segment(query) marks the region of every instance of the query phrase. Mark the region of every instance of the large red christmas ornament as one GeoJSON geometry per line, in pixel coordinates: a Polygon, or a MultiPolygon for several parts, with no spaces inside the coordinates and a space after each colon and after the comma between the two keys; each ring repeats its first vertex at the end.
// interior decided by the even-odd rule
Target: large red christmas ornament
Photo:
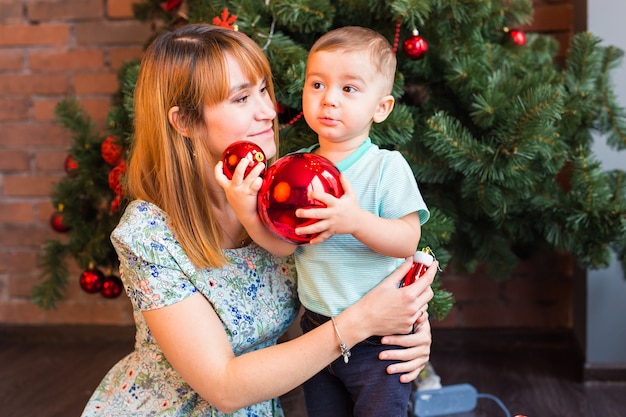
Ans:
{"type": "Polygon", "coordinates": [[[79,166],[77,161],[70,155],[68,155],[65,160],[64,163],[64,169],[67,174],[71,176],[77,175],[79,166]]]}
{"type": "Polygon", "coordinates": [[[88,293],[96,293],[101,291],[103,287],[105,280],[105,276],[101,271],[96,268],[89,268],[81,273],[79,280],[80,285],[83,290],[88,293]]]}
{"type": "Polygon", "coordinates": [[[515,44],[522,46],[526,44],[526,36],[524,32],[519,30],[511,30],[509,33],[511,38],[515,44]]]}
{"type": "Polygon", "coordinates": [[[115,166],[119,164],[122,159],[122,154],[123,148],[118,144],[119,138],[110,136],[105,139],[101,145],[101,153],[104,160],[110,165],[115,166]]]}
{"type": "Polygon", "coordinates": [[[322,203],[307,196],[313,191],[323,191],[338,197],[344,194],[340,181],[340,172],[331,161],[321,156],[310,153],[293,153],[279,159],[268,169],[258,194],[257,210],[262,221],[276,236],[290,243],[301,244],[309,242],[317,234],[299,235],[295,234],[295,228],[315,223],[318,219],[309,219],[296,217],[295,212],[298,208],[326,207],[322,203]]]}
{"type": "Polygon", "coordinates": [[[118,297],[121,293],[123,289],[123,285],[121,279],[114,275],[109,275],[105,277],[101,291],[101,295],[106,298],[114,298],[118,297]]]}
{"type": "Polygon", "coordinates": [[[420,36],[415,28],[410,36],[406,39],[403,44],[403,50],[407,57],[412,60],[416,60],[422,58],[426,53],[428,49],[428,45],[426,41],[420,36]]]}
{"type": "Polygon", "coordinates": [[[58,211],[53,212],[50,218],[50,224],[53,230],[57,232],[62,233],[68,232],[71,228],[64,223],[63,220],[63,215],[61,210],[56,210],[58,211]]]}
{"type": "MultiPolygon", "coordinates": [[[[247,157],[251,162],[246,169],[244,175],[245,176],[260,162],[266,163],[266,159],[265,155],[260,147],[254,143],[249,141],[237,141],[228,146],[225,150],[222,156],[223,166],[223,171],[226,176],[231,179],[240,160],[247,157]]],[[[265,174],[265,169],[261,172],[261,176],[265,174]]]]}

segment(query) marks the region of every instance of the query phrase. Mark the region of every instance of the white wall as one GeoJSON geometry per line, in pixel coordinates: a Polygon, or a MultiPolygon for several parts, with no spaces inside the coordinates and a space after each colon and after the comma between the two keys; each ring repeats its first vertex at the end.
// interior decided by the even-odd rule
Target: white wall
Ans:
{"type": "MultiPolygon", "coordinates": [[[[587,363],[626,363],[626,281],[620,264],[614,260],[609,268],[600,270],[589,270],[587,282],[587,324],[586,359],[587,363]]],[[[600,37],[605,45],[613,45],[626,51],[625,21],[626,11],[626,0],[587,0],[588,8],[587,28],[591,32],[600,37]]],[[[626,151],[617,152],[607,146],[603,137],[595,137],[594,151],[602,163],[604,169],[617,169],[626,170],[626,151]]],[[[622,106],[626,108],[626,59],[624,59],[620,67],[612,72],[614,90],[622,106]]]]}

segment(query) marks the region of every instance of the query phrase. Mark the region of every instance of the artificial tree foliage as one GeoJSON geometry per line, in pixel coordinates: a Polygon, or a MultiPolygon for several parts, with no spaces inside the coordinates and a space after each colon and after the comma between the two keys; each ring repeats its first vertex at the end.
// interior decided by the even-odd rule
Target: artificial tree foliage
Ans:
{"type": "MultiPolygon", "coordinates": [[[[591,148],[594,132],[601,134],[615,151],[626,148],[625,112],[616,100],[611,81],[612,70],[622,63],[623,51],[605,44],[589,31],[574,35],[563,60],[557,60],[558,44],[554,38],[540,33],[525,33],[522,43],[510,35],[531,21],[533,10],[531,0],[290,0],[272,1],[145,0],[134,7],[138,20],[154,20],[165,27],[200,22],[224,25],[246,33],[262,47],[272,64],[281,130],[281,155],[310,145],[317,139],[301,116],[301,99],[307,50],[320,35],[333,28],[348,25],[368,26],[384,34],[397,51],[398,69],[393,91],[397,106],[384,123],[374,125],[370,138],[381,147],[400,150],[410,163],[432,217],[422,228],[421,246],[430,246],[443,267],[453,265],[469,273],[482,263],[492,276],[506,279],[520,260],[548,251],[571,253],[582,269],[607,267],[613,250],[623,264],[626,260],[626,189],[623,170],[604,171],[591,148]],[[404,43],[414,41],[416,34],[426,42],[428,51],[419,59],[412,59],[403,49],[404,43]]],[[[132,138],[132,93],[139,63],[130,63],[120,71],[121,90],[114,99],[109,118],[110,131],[127,150],[132,138]]],[[[46,267],[44,280],[35,290],[37,304],[48,307],[61,298],[66,281],[56,278],[64,256],[78,257],[80,253],[73,247],[52,243],[46,267]]],[[[437,284],[432,313],[443,318],[451,306],[452,297],[437,284]]],[[[107,230],[119,216],[119,210],[104,220],[102,215],[83,220],[71,215],[76,221],[101,222],[107,230]]],[[[67,176],[55,191],[54,202],[70,202],[64,182],[76,180],[67,176]]],[[[100,185],[98,163],[78,163],[100,185]]],[[[101,200],[111,198],[110,189],[100,196],[80,187],[71,192],[101,200]]],[[[109,241],[102,239],[97,242],[112,251],[109,241]]],[[[66,112],[60,103],[59,113],[66,112]]]]}

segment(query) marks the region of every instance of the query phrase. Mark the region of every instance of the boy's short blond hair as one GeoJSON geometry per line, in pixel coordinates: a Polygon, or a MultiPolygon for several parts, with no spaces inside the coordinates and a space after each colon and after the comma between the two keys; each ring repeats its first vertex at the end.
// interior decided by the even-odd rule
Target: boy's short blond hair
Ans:
{"type": "Polygon", "coordinates": [[[309,56],[316,52],[325,51],[340,51],[345,50],[346,52],[363,51],[369,52],[370,58],[370,62],[381,76],[387,81],[386,86],[386,94],[390,94],[393,88],[397,63],[395,52],[386,38],[379,33],[371,29],[358,26],[346,26],[329,31],[323,35],[314,43],[309,52],[309,56]]]}

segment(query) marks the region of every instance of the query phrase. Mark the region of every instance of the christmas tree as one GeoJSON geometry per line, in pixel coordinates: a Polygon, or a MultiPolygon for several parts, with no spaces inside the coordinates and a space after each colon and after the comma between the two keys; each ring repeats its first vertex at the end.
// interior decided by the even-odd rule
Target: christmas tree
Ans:
{"type": "MultiPolygon", "coordinates": [[[[584,269],[606,267],[613,249],[623,264],[626,260],[626,211],[624,171],[603,171],[591,150],[592,130],[606,134],[608,144],[618,150],[626,147],[625,114],[611,91],[611,70],[621,63],[622,50],[601,45],[601,40],[589,32],[574,35],[563,63],[555,61],[558,45],[553,37],[518,30],[533,17],[530,0],[469,0],[454,2],[439,0],[384,1],[380,0],[294,0],[270,1],[147,0],[134,6],[136,18],[170,25],[203,22],[227,26],[246,33],[262,47],[272,64],[281,126],[281,155],[311,144],[317,139],[301,117],[301,94],[307,50],[323,32],[345,25],[368,26],[385,35],[397,51],[398,68],[394,91],[396,107],[386,122],[375,126],[370,136],[379,146],[402,151],[411,165],[432,217],[423,227],[420,246],[430,246],[443,267],[449,263],[469,271],[483,263],[495,277],[507,277],[520,259],[545,251],[570,252],[584,269]]],[[[58,119],[76,134],[76,142],[69,154],[86,174],[71,174],[58,185],[53,196],[54,204],[64,208],[62,220],[71,227],[66,243],[52,241],[47,244],[44,280],[33,291],[34,300],[43,307],[53,307],[66,284],[63,256],[73,256],[86,271],[96,265],[115,268],[116,259],[107,237],[125,205],[116,179],[123,170],[123,162],[108,163],[102,157],[114,149],[123,156],[132,138],[132,94],[138,63],[129,63],[120,73],[121,88],[109,114],[110,135],[107,139],[94,137],[89,122],[70,99],[57,107],[58,119]]],[[[450,294],[438,288],[431,312],[442,318],[452,304],[450,294]]]]}

